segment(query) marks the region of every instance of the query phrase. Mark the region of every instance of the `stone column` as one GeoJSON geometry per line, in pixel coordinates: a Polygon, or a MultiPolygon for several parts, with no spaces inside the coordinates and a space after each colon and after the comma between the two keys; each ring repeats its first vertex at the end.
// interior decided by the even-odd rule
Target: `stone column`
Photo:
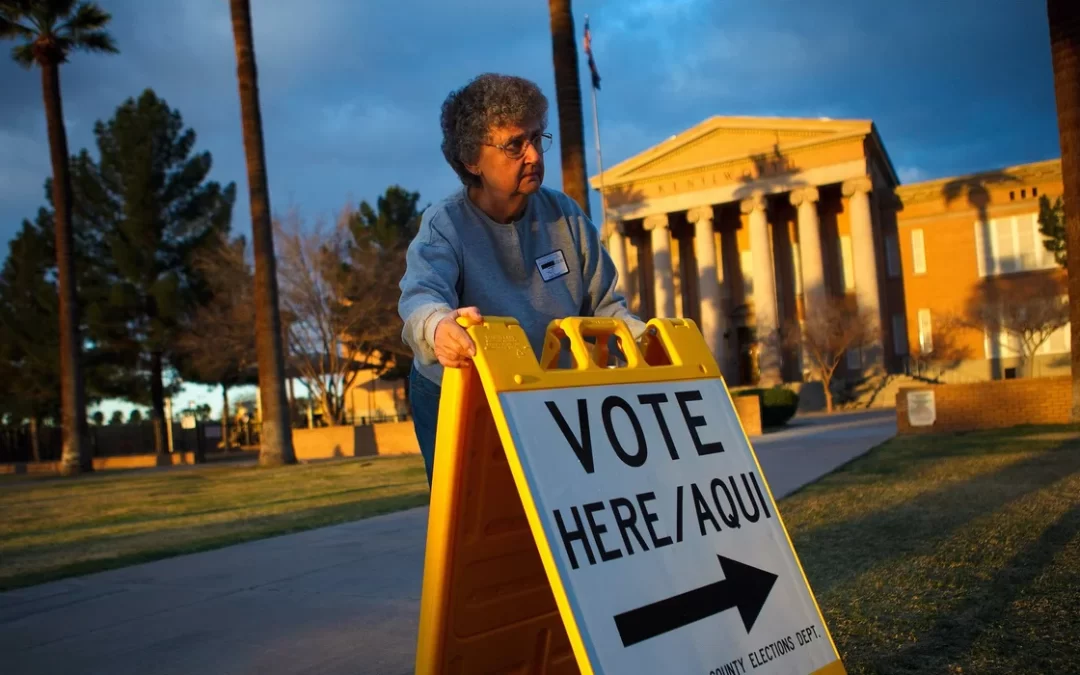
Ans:
{"type": "MultiPolygon", "coordinates": [[[[880,326],[880,299],[872,219],[869,196],[872,186],[870,179],[865,176],[845,181],[842,186],[842,194],[849,198],[848,202],[856,299],[859,309],[869,311],[874,321],[880,326]]],[[[872,368],[881,364],[883,355],[880,340],[873,347],[863,351],[863,366],[872,368]]]]}
{"type": "Polygon", "coordinates": [[[671,247],[671,240],[669,228],[668,215],[664,213],[647,216],[643,222],[644,229],[650,233],[650,238],[652,251],[654,282],[654,316],[658,318],[675,318],[675,304],[671,247]]]}
{"type": "Polygon", "coordinates": [[[777,330],[779,326],[775,284],[775,275],[765,199],[761,194],[741,201],[741,212],[749,215],[749,231],[753,265],[753,292],[755,327],[759,349],[759,366],[761,385],[768,386],[781,381],[780,365],[781,361],[777,330]]]}
{"type": "Polygon", "coordinates": [[[694,225],[694,252],[697,265],[698,287],[700,303],[701,331],[710,350],[717,360],[722,371],[726,371],[727,357],[723,335],[727,328],[721,304],[721,297],[717,268],[721,263],[716,249],[713,226],[713,206],[707,205],[688,210],[687,215],[688,221],[694,225]]]}
{"type": "Polygon", "coordinates": [[[627,275],[628,263],[624,227],[622,221],[617,220],[608,222],[607,245],[609,254],[613,261],[617,275],[617,290],[625,297],[629,297],[628,279],[627,275]]]}
{"type": "Polygon", "coordinates": [[[803,296],[806,316],[810,316],[811,312],[824,306],[827,295],[825,284],[823,255],[821,246],[820,223],[817,208],[819,192],[817,187],[808,187],[791,191],[790,198],[791,204],[798,208],[798,229],[803,296]]]}

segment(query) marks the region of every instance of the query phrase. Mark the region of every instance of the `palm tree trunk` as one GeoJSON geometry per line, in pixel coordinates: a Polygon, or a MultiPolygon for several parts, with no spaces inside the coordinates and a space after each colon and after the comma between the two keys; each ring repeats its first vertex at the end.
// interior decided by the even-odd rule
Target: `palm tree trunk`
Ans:
{"type": "Polygon", "coordinates": [[[29,420],[29,428],[31,448],[32,459],[34,463],[41,463],[39,423],[39,419],[37,415],[32,415],[29,420]]]}
{"type": "Polygon", "coordinates": [[[43,95],[46,115],[53,175],[52,192],[55,211],[55,243],[58,275],[62,448],[60,471],[63,476],[92,471],[92,459],[86,437],[86,411],[81,359],[81,351],[74,257],[74,241],[71,222],[71,185],[66,134],[63,117],[58,63],[41,64],[43,95]]]}
{"type": "Polygon", "coordinates": [[[1062,165],[1068,281],[1071,327],[1072,421],[1080,421],[1080,5],[1074,0],[1048,0],[1047,5],[1062,165]]]}
{"type": "Polygon", "coordinates": [[[228,391],[228,384],[222,384],[223,394],[222,432],[223,444],[223,452],[228,453],[230,446],[230,426],[229,422],[230,418],[230,409],[228,391]]]}
{"type": "Polygon", "coordinates": [[[590,215],[589,197],[585,156],[584,127],[576,45],[571,0],[549,0],[553,60],[558,110],[563,183],[563,191],[580,205],[586,215],[590,215]]]}
{"type": "Polygon", "coordinates": [[[257,78],[249,0],[230,0],[230,5],[237,63],[238,85],[241,105],[243,137],[246,156],[252,226],[252,239],[255,269],[253,286],[256,318],[256,347],[263,418],[260,434],[260,465],[292,464],[296,462],[288,416],[285,383],[284,354],[278,296],[277,278],[257,78]]]}
{"type": "Polygon", "coordinates": [[[165,411],[164,390],[162,379],[163,373],[163,356],[161,352],[156,351],[151,354],[151,371],[150,375],[151,397],[151,414],[154,448],[158,466],[171,464],[168,454],[166,424],[171,424],[172,419],[166,419],[165,411]]]}

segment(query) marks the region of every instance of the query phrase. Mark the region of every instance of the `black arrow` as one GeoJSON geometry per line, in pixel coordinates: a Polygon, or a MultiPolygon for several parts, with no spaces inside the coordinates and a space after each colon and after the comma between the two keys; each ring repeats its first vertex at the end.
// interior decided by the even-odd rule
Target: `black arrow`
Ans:
{"type": "Polygon", "coordinates": [[[732,608],[737,608],[748,633],[752,628],[778,576],[717,554],[725,579],[616,615],[614,619],[624,647],[635,644],[732,608]]]}

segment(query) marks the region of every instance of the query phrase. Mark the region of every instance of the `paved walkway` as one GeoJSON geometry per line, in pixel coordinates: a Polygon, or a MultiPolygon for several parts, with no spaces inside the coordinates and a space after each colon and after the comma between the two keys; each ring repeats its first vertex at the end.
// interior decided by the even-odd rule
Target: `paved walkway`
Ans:
{"type": "MultiPolygon", "coordinates": [[[[0,672],[7,674],[207,675],[253,673],[260,675],[402,675],[412,672],[422,571],[427,509],[415,510],[116,570],[0,594],[0,672]]],[[[798,419],[790,428],[755,440],[754,445],[777,499],[848,461],[895,434],[894,411],[798,419]]]]}

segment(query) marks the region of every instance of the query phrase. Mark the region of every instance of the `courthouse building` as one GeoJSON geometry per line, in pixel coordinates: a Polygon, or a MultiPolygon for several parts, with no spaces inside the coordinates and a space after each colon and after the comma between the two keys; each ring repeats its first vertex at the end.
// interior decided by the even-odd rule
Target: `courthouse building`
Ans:
{"type": "MultiPolygon", "coordinates": [[[[971,315],[971,307],[987,298],[1010,297],[1000,284],[1064,293],[1063,273],[1042,243],[1037,223],[1038,197],[1062,195],[1059,159],[903,186],[872,121],[852,120],[713,117],[591,178],[592,187],[603,191],[608,212],[603,235],[633,309],[646,317],[686,317],[697,321],[731,385],[807,380],[808,368],[797,348],[758,338],[795,326],[830,298],[845,298],[851,306],[867,310],[879,320],[880,340],[870,347],[847,354],[840,376],[875,372],[910,373],[928,368],[943,380],[963,381],[1016,376],[1019,350],[1014,340],[999,331],[958,328],[957,317],[971,315]]],[[[1033,373],[1042,375],[1068,368],[1068,326],[1054,333],[1040,349],[1033,373]]]]}

